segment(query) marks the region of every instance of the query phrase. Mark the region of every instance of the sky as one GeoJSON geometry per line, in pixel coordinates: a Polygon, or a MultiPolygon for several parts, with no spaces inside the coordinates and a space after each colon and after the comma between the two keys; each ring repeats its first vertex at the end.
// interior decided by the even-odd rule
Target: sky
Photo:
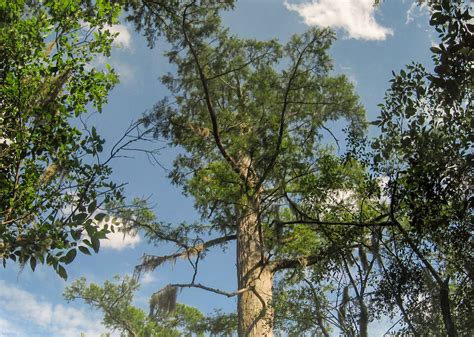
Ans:
{"type": "MultiPolygon", "coordinates": [[[[384,93],[388,86],[392,71],[396,72],[412,61],[421,62],[429,67],[431,63],[429,49],[437,36],[428,25],[428,10],[417,6],[413,0],[384,0],[379,7],[373,7],[373,0],[242,0],[237,2],[235,10],[224,14],[224,24],[241,37],[261,39],[277,38],[284,42],[292,35],[304,32],[310,26],[332,27],[338,34],[330,53],[334,60],[334,73],[345,73],[353,83],[367,114],[367,120],[374,120],[378,114],[377,105],[383,102],[384,93]]],[[[75,279],[84,276],[91,282],[101,283],[117,274],[130,274],[144,253],[159,255],[173,253],[173,247],[168,245],[152,246],[140,235],[125,238],[120,234],[115,234],[101,244],[100,254],[91,256],[80,255],[67,269],[69,277],[66,283],[49,268],[40,265],[33,274],[28,268],[22,270],[10,262],[5,269],[0,269],[0,337],[72,337],[84,332],[88,337],[98,336],[107,330],[101,325],[101,315],[80,302],[67,303],[62,297],[63,288],[75,279]]],[[[94,114],[87,122],[94,124],[110,146],[121,136],[130,123],[137,119],[167,93],[158,78],[172,69],[162,55],[167,45],[160,41],[152,51],[147,47],[145,39],[134,31],[130,24],[122,23],[111,28],[119,34],[110,59],[100,58],[93,64],[99,66],[108,61],[120,75],[121,82],[111,93],[108,104],[100,115],[94,114]]],[[[134,158],[117,160],[112,163],[115,182],[128,182],[126,189],[127,197],[147,197],[155,207],[157,218],[161,221],[174,223],[199,221],[199,217],[193,207],[193,201],[184,197],[179,189],[168,182],[166,168],[170,167],[176,150],[163,148],[157,157],[163,167],[150,164],[147,158],[137,153],[132,154],[134,158]]],[[[197,280],[204,284],[230,291],[235,290],[235,254],[233,245],[223,253],[220,249],[209,252],[202,264],[197,280]]],[[[185,262],[178,262],[174,265],[160,266],[155,272],[146,274],[141,279],[142,284],[134,303],[147,310],[149,295],[169,283],[190,282],[191,270],[185,262]]],[[[177,297],[179,302],[194,306],[206,313],[219,308],[229,312],[235,310],[236,300],[213,294],[197,289],[183,290],[177,297]]],[[[391,324],[387,321],[371,323],[370,336],[382,336],[391,324]]],[[[155,144],[160,148],[166,144],[155,144]]]]}

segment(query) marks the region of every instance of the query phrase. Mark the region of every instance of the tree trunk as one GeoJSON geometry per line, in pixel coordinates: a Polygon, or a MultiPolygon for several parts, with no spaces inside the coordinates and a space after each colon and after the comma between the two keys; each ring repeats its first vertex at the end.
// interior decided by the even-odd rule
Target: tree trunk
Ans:
{"type": "Polygon", "coordinates": [[[359,323],[359,329],[360,337],[368,337],[368,324],[369,318],[368,311],[367,307],[364,302],[363,296],[362,293],[359,299],[360,314],[359,323]]]}
{"type": "Polygon", "coordinates": [[[272,299],[272,292],[273,274],[269,267],[262,257],[264,256],[259,234],[258,223],[258,203],[254,202],[249,202],[252,206],[247,209],[243,209],[238,213],[237,230],[237,269],[238,289],[248,288],[251,289],[238,295],[238,337],[269,337],[273,336],[272,328],[273,312],[271,305],[272,299]]]}
{"type": "Polygon", "coordinates": [[[447,334],[450,337],[457,337],[458,335],[457,330],[452,317],[451,312],[449,297],[449,278],[444,283],[439,285],[440,289],[439,290],[439,296],[441,311],[443,319],[447,334]]]}

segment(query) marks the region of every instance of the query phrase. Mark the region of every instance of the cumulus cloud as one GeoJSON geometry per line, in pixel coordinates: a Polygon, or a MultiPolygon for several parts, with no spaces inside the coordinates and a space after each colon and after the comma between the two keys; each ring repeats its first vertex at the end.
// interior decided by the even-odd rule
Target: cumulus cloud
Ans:
{"type": "Polygon", "coordinates": [[[128,248],[134,248],[141,240],[140,236],[136,233],[135,235],[122,232],[116,229],[114,233],[109,233],[106,240],[101,240],[101,248],[107,248],[115,250],[122,250],[128,248]]]}
{"type": "MultiPolygon", "coordinates": [[[[117,25],[106,26],[103,30],[107,30],[111,33],[118,33],[112,44],[115,47],[112,56],[106,57],[102,55],[96,55],[92,62],[88,64],[86,69],[96,68],[97,69],[105,70],[105,65],[108,64],[112,67],[119,76],[121,83],[127,83],[134,79],[134,67],[130,64],[123,61],[123,55],[133,53],[132,36],[130,30],[126,25],[116,24],[117,25]]],[[[83,29],[86,33],[90,26],[88,23],[83,23],[83,29]]]]}
{"type": "Polygon", "coordinates": [[[311,25],[343,29],[347,32],[349,38],[368,40],[385,40],[389,35],[393,35],[393,31],[389,28],[381,26],[375,19],[375,9],[373,0],[312,0],[312,1],[299,4],[293,4],[285,1],[285,5],[289,10],[296,11],[303,19],[306,25],[311,25]]]}
{"type": "MultiPolygon", "coordinates": [[[[115,232],[108,233],[106,239],[102,239],[100,244],[103,249],[121,250],[129,248],[134,248],[141,240],[139,234],[135,232],[126,232],[122,231],[122,224],[119,218],[106,217],[105,219],[99,222],[95,221],[93,222],[99,229],[103,229],[107,223],[109,230],[113,225],[115,232]]],[[[61,211],[64,216],[70,215],[75,207],[74,205],[66,205],[61,211]]],[[[82,239],[91,239],[84,229],[82,235],[82,239]]],[[[97,213],[93,213],[89,218],[93,219],[97,213]]],[[[74,197],[75,193],[71,192],[74,197]]],[[[103,212],[105,210],[99,210],[103,212]]]]}
{"type": "Polygon", "coordinates": [[[113,68],[118,75],[121,83],[128,83],[135,79],[135,67],[128,63],[121,61],[119,57],[115,56],[110,57],[106,57],[102,55],[97,55],[93,60],[88,66],[88,71],[92,68],[101,69],[105,69],[105,65],[108,64],[113,68]]]}
{"type": "Polygon", "coordinates": [[[83,333],[87,336],[99,336],[106,331],[99,319],[93,316],[87,311],[65,306],[61,304],[55,304],[39,298],[31,293],[2,281],[0,281],[0,317],[0,337],[7,336],[23,337],[32,336],[71,337],[76,337],[83,333]]]}
{"type": "Polygon", "coordinates": [[[107,248],[115,250],[122,250],[128,248],[134,248],[137,244],[141,242],[141,238],[137,232],[122,231],[123,225],[120,218],[109,219],[101,221],[98,225],[99,228],[103,228],[107,223],[110,229],[113,223],[114,231],[107,234],[107,238],[101,241],[101,248],[107,248]]]}
{"type": "Polygon", "coordinates": [[[13,324],[8,320],[1,318],[0,319],[0,337],[5,337],[20,336],[24,335],[24,332],[18,327],[13,324]]]}
{"type": "Polygon", "coordinates": [[[127,26],[120,24],[116,24],[118,25],[113,25],[105,28],[112,33],[118,33],[118,35],[115,39],[114,41],[114,45],[117,46],[129,49],[132,45],[132,41],[131,34],[127,26]]]}
{"type": "MultiPolygon", "coordinates": [[[[114,40],[113,45],[117,47],[122,47],[126,49],[131,49],[132,45],[132,35],[129,29],[126,25],[120,24],[116,24],[114,25],[106,25],[101,31],[109,30],[108,31],[113,34],[118,33],[114,40]]],[[[91,26],[90,23],[81,21],[82,29],[84,33],[84,37],[89,31],[91,26]]]]}
{"type": "Polygon", "coordinates": [[[148,272],[143,274],[140,280],[142,284],[148,284],[152,283],[156,281],[156,278],[150,273],[148,272]]]}
{"type": "Polygon", "coordinates": [[[124,83],[128,83],[133,80],[134,80],[135,72],[134,67],[130,64],[116,60],[112,59],[110,63],[111,67],[114,68],[119,76],[121,82],[124,83]]]}

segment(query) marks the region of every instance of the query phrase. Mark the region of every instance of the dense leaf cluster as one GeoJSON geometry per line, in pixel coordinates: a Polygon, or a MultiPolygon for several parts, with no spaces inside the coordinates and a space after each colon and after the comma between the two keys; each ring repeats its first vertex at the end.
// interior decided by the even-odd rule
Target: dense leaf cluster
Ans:
{"type": "Polygon", "coordinates": [[[149,314],[132,304],[134,295],[139,286],[136,280],[126,276],[122,278],[116,276],[113,281],[107,281],[101,286],[93,283],[87,284],[86,279],[82,278],[75,281],[65,289],[64,296],[66,300],[71,301],[80,299],[93,308],[102,311],[104,316],[103,321],[104,326],[114,331],[119,331],[123,337],[169,337],[192,336],[204,337],[204,335],[230,337],[235,330],[236,318],[234,314],[225,314],[218,312],[212,315],[206,316],[196,309],[183,304],[177,304],[172,313],[161,311],[149,314]]]}
{"type": "Polygon", "coordinates": [[[7,260],[18,261],[23,265],[29,262],[33,270],[38,262],[50,264],[65,279],[66,273],[63,264],[70,263],[76,255],[76,248],[80,242],[86,243],[79,250],[89,254],[88,245],[98,252],[100,238],[104,237],[106,230],[99,230],[95,224],[104,217],[95,211],[102,202],[119,196],[117,186],[109,182],[110,168],[98,158],[104,142],[94,128],[85,132],[79,128],[80,122],[71,122],[91,108],[100,111],[107,98],[108,93],[117,81],[117,75],[107,66],[107,70],[96,70],[91,64],[98,55],[109,56],[114,35],[106,29],[116,22],[121,8],[106,1],[4,1],[0,6],[0,230],[0,257],[5,265],[7,260]],[[83,241],[83,234],[87,231],[89,238],[83,241]]]}

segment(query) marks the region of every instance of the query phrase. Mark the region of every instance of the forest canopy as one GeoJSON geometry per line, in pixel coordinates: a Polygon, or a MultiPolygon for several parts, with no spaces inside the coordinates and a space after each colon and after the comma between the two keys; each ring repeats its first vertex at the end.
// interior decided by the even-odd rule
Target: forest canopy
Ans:
{"type": "MultiPolygon", "coordinates": [[[[236,335],[241,336],[305,335],[324,336],[369,336],[373,323],[392,322],[387,331],[416,336],[468,336],[473,332],[472,149],[473,29],[471,7],[463,0],[419,2],[429,11],[426,17],[437,36],[430,49],[432,64],[422,64],[415,60],[392,74],[375,118],[367,119],[357,83],[337,70],[331,53],[337,34],[330,28],[312,27],[285,40],[244,38],[227,27],[223,18],[235,8],[235,1],[198,0],[76,1],[49,0],[44,2],[18,1],[1,6],[0,213],[0,254],[7,269],[7,260],[35,269],[37,264],[49,265],[65,280],[78,252],[95,253],[116,227],[103,223],[119,223],[123,235],[143,235],[149,243],[138,245],[142,258],[128,263],[129,275],[102,282],[80,278],[67,286],[63,297],[68,301],[81,301],[103,314],[103,326],[124,336],[236,335]],[[110,29],[120,21],[145,39],[149,48],[164,54],[169,71],[160,73],[161,92],[152,97],[155,103],[127,129],[108,157],[104,157],[105,142],[97,129],[79,121],[93,110],[101,111],[119,78],[111,66],[92,67],[94,60],[109,57],[116,34],[110,29]],[[152,199],[137,199],[113,178],[112,159],[133,142],[135,152],[159,162],[161,153],[149,149],[151,145],[165,146],[171,167],[166,173],[170,183],[194,203],[196,217],[193,222],[166,221],[155,211],[152,199]],[[179,301],[189,289],[236,299],[235,311],[207,313],[179,301]],[[214,284],[201,276],[209,254],[230,255],[235,281],[214,284]],[[188,264],[186,277],[168,275],[157,281],[149,277],[175,262],[178,269],[188,264]],[[135,296],[140,284],[149,301],[135,296]]],[[[138,164],[133,167],[135,176],[147,171],[138,164]]],[[[149,175],[150,184],[159,178],[149,175]]]]}

